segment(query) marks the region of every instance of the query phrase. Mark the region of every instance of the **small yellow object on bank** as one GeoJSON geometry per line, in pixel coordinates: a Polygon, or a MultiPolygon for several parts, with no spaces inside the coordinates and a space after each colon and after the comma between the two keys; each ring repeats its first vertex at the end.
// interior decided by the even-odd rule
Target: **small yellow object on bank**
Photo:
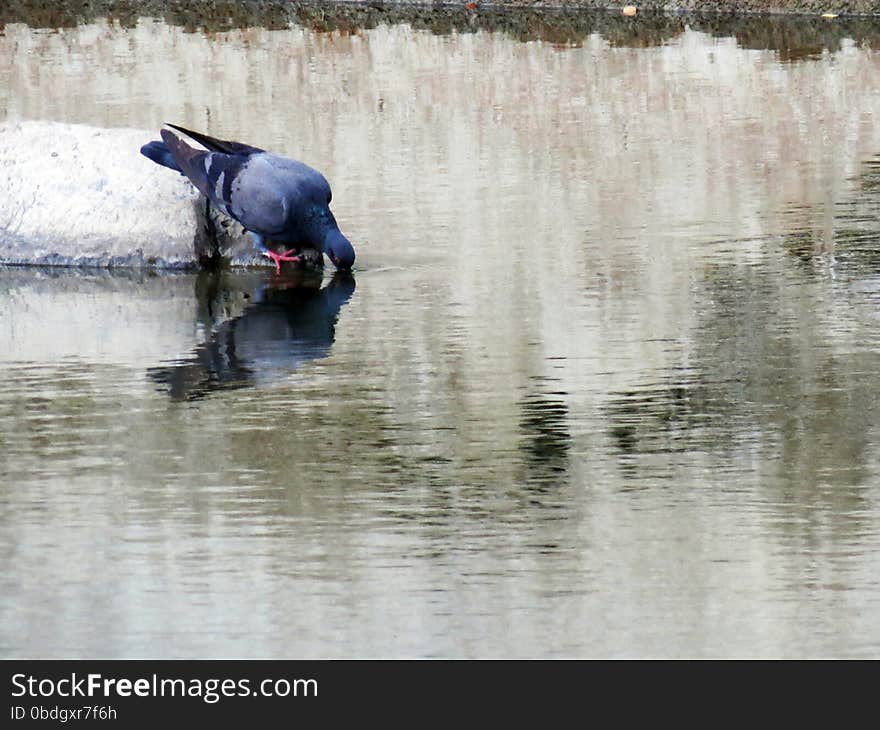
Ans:
{"type": "Polygon", "coordinates": [[[838,17],[838,14],[833,12],[824,12],[826,13],[822,13],[821,17],[824,18],[829,19],[833,19],[838,17]]]}
{"type": "Polygon", "coordinates": [[[629,16],[635,16],[637,13],[637,7],[632,5],[628,5],[623,7],[622,11],[624,15],[629,16]]]}

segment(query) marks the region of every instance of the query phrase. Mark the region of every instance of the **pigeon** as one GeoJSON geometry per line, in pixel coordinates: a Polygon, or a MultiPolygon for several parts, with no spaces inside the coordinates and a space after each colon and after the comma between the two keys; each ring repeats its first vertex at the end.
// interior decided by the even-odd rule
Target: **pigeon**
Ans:
{"type": "Polygon", "coordinates": [[[252,236],[259,251],[274,262],[279,273],[282,261],[295,262],[302,260],[295,254],[306,247],[325,253],[338,269],[350,270],[355,260],[355,248],[341,232],[329,207],[332,195],[329,183],[321,173],[305,164],[243,143],[218,139],[171,124],[167,126],[184,134],[202,145],[205,149],[192,148],[168,129],[161,130],[162,141],[152,141],[142,146],[140,152],[154,162],[184,175],[218,209],[241,224],[252,236]],[[287,248],[281,253],[272,250],[269,244],[280,244],[287,248]]]}

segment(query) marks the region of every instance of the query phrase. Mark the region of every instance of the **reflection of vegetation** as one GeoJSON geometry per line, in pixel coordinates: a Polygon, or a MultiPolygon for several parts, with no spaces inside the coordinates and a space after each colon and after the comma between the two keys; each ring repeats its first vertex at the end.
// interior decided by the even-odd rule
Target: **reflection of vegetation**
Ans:
{"type": "MultiPolygon", "coordinates": [[[[862,348],[862,334],[870,340],[870,325],[861,333],[853,322],[840,323],[828,310],[828,282],[794,267],[777,269],[765,263],[759,266],[744,264],[719,264],[706,273],[704,301],[712,303],[702,312],[687,370],[669,373],[662,381],[614,395],[606,408],[610,434],[619,450],[623,470],[649,469],[652,463],[668,468],[683,459],[696,459],[700,453],[720,457],[733,473],[760,468],[774,473],[767,483],[777,485],[788,495],[816,494],[820,500],[845,499],[834,491],[864,485],[870,478],[875,446],[872,433],[880,415],[877,376],[880,371],[880,358],[868,340],[862,348]],[[679,454],[678,459],[650,460],[655,454],[679,454]]],[[[798,498],[808,507],[812,500],[798,498]]]]}
{"type": "Polygon", "coordinates": [[[844,200],[838,201],[829,209],[822,207],[792,207],[787,213],[790,220],[789,230],[783,235],[783,245],[786,251],[809,267],[820,265],[823,257],[833,251],[836,270],[858,277],[876,275],[880,270],[880,175],[880,157],[876,157],[863,163],[861,172],[855,181],[856,188],[853,194],[844,200]]]}
{"type": "Polygon", "coordinates": [[[865,193],[872,194],[874,198],[874,205],[880,208],[880,157],[875,157],[864,162],[862,166],[862,172],[859,177],[858,181],[860,190],[865,193]]]}
{"type": "Polygon", "coordinates": [[[834,244],[837,263],[848,275],[862,277],[880,274],[880,157],[876,157],[863,163],[861,171],[857,179],[857,187],[853,195],[847,200],[838,203],[834,212],[834,244]]]}
{"type": "Polygon", "coordinates": [[[877,385],[880,359],[872,343],[876,338],[875,312],[863,321],[852,308],[853,282],[876,281],[880,268],[880,156],[864,162],[849,196],[828,206],[792,206],[786,213],[786,229],[780,243],[790,258],[769,256],[758,265],[718,262],[707,269],[702,300],[712,304],[703,310],[688,368],[642,388],[614,394],[607,408],[609,433],[618,447],[622,469],[631,472],[648,466],[651,454],[679,454],[689,458],[698,453],[720,455],[735,469],[755,466],[779,471],[768,483],[777,484],[809,509],[816,501],[859,508],[859,488],[871,479],[880,402],[877,385]],[[840,319],[838,303],[852,316],[840,319]]]}
{"type": "Polygon", "coordinates": [[[520,414],[519,428],[521,435],[520,450],[527,468],[526,480],[530,482],[554,482],[562,479],[568,469],[568,457],[571,440],[568,423],[568,406],[555,394],[548,394],[537,392],[528,394],[519,402],[520,414]]]}
{"type": "Polygon", "coordinates": [[[699,428],[711,425],[712,417],[704,402],[705,394],[688,378],[636,390],[614,393],[607,412],[610,423],[610,433],[621,452],[630,455],[653,453],[668,453],[692,450],[697,447],[699,428]]]}
{"type": "Polygon", "coordinates": [[[607,407],[608,433],[618,449],[620,469],[629,474],[660,468],[668,477],[679,463],[709,455],[735,473],[760,469],[767,472],[767,483],[781,489],[780,499],[793,499],[808,512],[817,505],[860,509],[861,488],[871,480],[876,458],[876,426],[880,412],[877,378],[880,362],[876,346],[876,308],[858,292],[862,284],[873,288],[880,272],[880,157],[864,162],[848,197],[830,204],[792,206],[784,215],[785,231],[779,240],[786,255],[768,251],[759,263],[717,261],[706,270],[700,301],[705,302],[685,368],[612,395],[607,407]]]}
{"type": "Polygon", "coordinates": [[[876,48],[880,39],[880,27],[874,20],[849,18],[845,20],[839,19],[832,23],[814,16],[768,17],[705,16],[686,21],[691,28],[717,37],[734,37],[741,48],[753,50],[769,50],[778,52],[781,61],[789,61],[817,57],[824,51],[834,52],[840,49],[842,39],[850,38],[860,45],[867,44],[876,48]]]}
{"type": "Polygon", "coordinates": [[[637,19],[595,9],[548,9],[520,8],[468,10],[463,2],[460,6],[433,7],[386,4],[380,1],[364,4],[291,2],[284,0],[190,0],[184,3],[173,0],[92,0],[87,2],[32,0],[8,0],[0,6],[0,23],[21,22],[37,28],[62,28],[106,18],[130,28],[142,17],[154,17],[192,32],[222,32],[237,28],[256,27],[283,29],[294,23],[317,31],[350,33],[384,24],[408,23],[417,29],[442,34],[482,31],[503,33],[522,41],[544,41],[561,46],[578,45],[595,33],[613,45],[627,47],[657,46],[682,33],[686,27],[718,37],[734,37],[743,48],[777,50],[782,60],[796,60],[839,49],[842,38],[851,38],[857,43],[880,49],[880,26],[870,19],[846,18],[830,23],[818,17],[736,16],[725,14],[671,14],[642,12],[637,19]]]}

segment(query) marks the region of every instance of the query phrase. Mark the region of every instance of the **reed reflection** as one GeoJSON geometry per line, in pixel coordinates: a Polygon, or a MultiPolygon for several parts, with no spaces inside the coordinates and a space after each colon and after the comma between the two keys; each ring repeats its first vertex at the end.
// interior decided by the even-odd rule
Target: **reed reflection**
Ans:
{"type": "Polygon", "coordinates": [[[341,308],[351,299],[355,289],[355,279],[350,273],[339,272],[323,287],[320,272],[295,273],[254,283],[247,275],[237,277],[226,272],[203,272],[196,282],[196,294],[199,305],[199,318],[210,333],[206,341],[196,347],[191,356],[148,371],[149,376],[157,383],[163,385],[173,400],[196,400],[218,390],[270,384],[282,379],[310,361],[328,357],[335,338],[335,329],[341,308]]]}
{"type": "Polygon", "coordinates": [[[876,223],[880,215],[880,154],[861,163],[859,173],[851,180],[854,189],[841,199],[826,205],[792,205],[785,212],[787,228],[782,237],[782,243],[786,252],[802,264],[810,274],[826,276],[828,265],[832,262],[837,275],[860,280],[874,279],[880,271],[880,233],[876,223]]]}
{"type": "Polygon", "coordinates": [[[558,393],[529,392],[519,402],[520,417],[519,421],[520,441],[519,447],[523,463],[526,467],[525,480],[530,484],[548,485],[556,483],[566,478],[569,467],[569,452],[571,444],[571,436],[568,423],[569,417],[568,407],[562,398],[566,394],[558,393]]]}

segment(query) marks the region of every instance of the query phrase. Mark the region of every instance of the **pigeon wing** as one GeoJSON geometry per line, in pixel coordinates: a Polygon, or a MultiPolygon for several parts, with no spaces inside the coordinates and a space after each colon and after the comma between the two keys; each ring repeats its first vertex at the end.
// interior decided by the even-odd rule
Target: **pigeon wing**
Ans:
{"type": "Polygon", "coordinates": [[[232,154],[244,155],[265,152],[263,149],[235,141],[222,140],[172,124],[166,123],[167,126],[183,133],[201,144],[207,149],[211,151],[232,154]]]}
{"type": "Polygon", "coordinates": [[[167,130],[161,130],[162,138],[180,169],[193,185],[217,207],[241,223],[244,228],[269,237],[284,234],[287,218],[287,191],[274,166],[267,161],[265,152],[245,155],[199,150],[191,147],[167,130]]]}
{"type": "Polygon", "coordinates": [[[287,239],[288,216],[290,204],[296,199],[296,192],[278,172],[265,155],[254,155],[246,158],[245,163],[237,167],[231,165],[228,173],[224,173],[221,186],[219,178],[215,187],[223,194],[223,199],[229,213],[241,223],[245,228],[269,237],[282,236],[287,239]]]}
{"type": "MultiPolygon", "coordinates": [[[[220,175],[208,176],[214,161],[221,162],[219,154],[196,149],[191,147],[167,130],[161,130],[162,139],[180,170],[193,184],[199,191],[213,202],[223,204],[222,197],[215,194],[217,179],[220,175]]],[[[234,162],[234,158],[225,162],[229,163],[234,162]]],[[[217,170],[219,174],[219,164],[217,170]]]]}

